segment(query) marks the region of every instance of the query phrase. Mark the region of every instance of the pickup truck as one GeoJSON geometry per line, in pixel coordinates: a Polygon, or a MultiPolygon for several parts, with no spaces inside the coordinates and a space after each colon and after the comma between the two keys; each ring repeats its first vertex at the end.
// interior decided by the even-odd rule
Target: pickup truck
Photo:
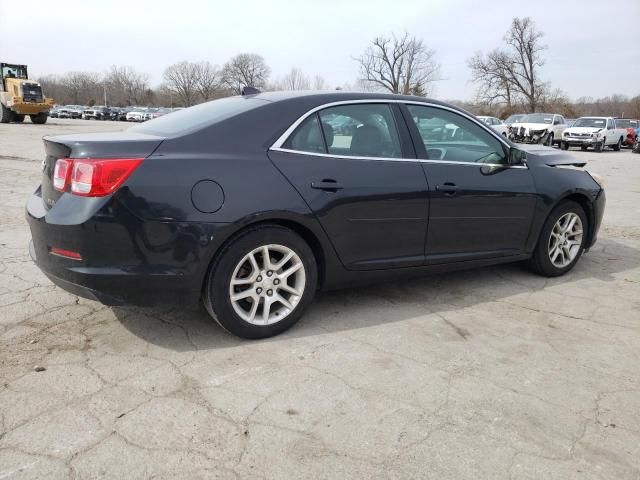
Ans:
{"type": "Polygon", "coordinates": [[[573,126],[566,129],[562,134],[561,149],[566,150],[573,146],[580,146],[582,150],[587,150],[591,145],[596,152],[601,152],[607,147],[612,147],[615,151],[619,151],[627,135],[627,129],[617,127],[615,118],[611,117],[582,117],[577,119],[573,126]]]}
{"type": "Polygon", "coordinates": [[[562,115],[549,113],[534,113],[526,115],[521,119],[511,125],[510,134],[510,139],[515,142],[528,143],[540,143],[546,145],[551,146],[555,143],[559,143],[562,137],[562,133],[567,127],[565,119],[562,115]]]}

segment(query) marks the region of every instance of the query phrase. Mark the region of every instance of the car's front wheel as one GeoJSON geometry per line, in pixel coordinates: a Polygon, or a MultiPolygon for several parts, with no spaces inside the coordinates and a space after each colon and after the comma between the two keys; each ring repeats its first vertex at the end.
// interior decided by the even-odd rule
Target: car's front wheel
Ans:
{"type": "Polygon", "coordinates": [[[242,234],[228,245],[218,256],[209,272],[203,297],[205,308],[220,325],[233,334],[248,339],[266,338],[281,333],[296,323],[312,301],[317,286],[317,268],[314,254],[306,242],[294,232],[286,228],[274,225],[257,227],[242,234]]]}
{"type": "Polygon", "coordinates": [[[530,261],[530,265],[534,271],[544,276],[553,277],[563,275],[573,268],[583,253],[587,235],[587,218],[583,208],[577,203],[573,201],[564,201],[551,212],[544,225],[534,253],[530,261]]]}

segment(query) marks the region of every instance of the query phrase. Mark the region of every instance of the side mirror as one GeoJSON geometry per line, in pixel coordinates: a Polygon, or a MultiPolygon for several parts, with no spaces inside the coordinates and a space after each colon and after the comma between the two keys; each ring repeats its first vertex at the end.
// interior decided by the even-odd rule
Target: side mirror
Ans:
{"type": "Polygon", "coordinates": [[[521,165],[526,163],[526,154],[525,152],[514,147],[511,147],[509,151],[508,160],[508,165],[521,165]]]}

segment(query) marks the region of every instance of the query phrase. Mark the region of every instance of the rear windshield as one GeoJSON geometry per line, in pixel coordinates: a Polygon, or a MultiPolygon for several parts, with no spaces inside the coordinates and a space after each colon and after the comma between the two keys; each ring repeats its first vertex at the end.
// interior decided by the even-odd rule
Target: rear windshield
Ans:
{"type": "Polygon", "coordinates": [[[236,96],[216,100],[173,112],[168,115],[161,116],[128,129],[137,132],[165,136],[173,136],[216,123],[226,119],[266,104],[266,101],[258,98],[236,96]]]}
{"type": "Polygon", "coordinates": [[[619,128],[637,128],[639,124],[637,120],[625,119],[616,119],[616,126],[619,128]]]}
{"type": "Polygon", "coordinates": [[[600,128],[604,128],[606,124],[606,119],[602,118],[594,118],[584,117],[576,120],[573,126],[576,127],[585,127],[600,128]]]}

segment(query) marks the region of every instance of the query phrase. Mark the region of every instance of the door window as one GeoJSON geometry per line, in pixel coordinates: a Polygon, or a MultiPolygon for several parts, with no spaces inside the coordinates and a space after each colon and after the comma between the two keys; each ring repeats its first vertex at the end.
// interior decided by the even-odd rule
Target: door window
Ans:
{"type": "Polygon", "coordinates": [[[319,115],[326,141],[328,154],[346,156],[400,158],[402,156],[399,137],[390,106],[386,104],[350,104],[327,108],[320,111],[319,115]]]}
{"type": "Polygon", "coordinates": [[[507,163],[505,151],[501,142],[491,134],[475,123],[461,115],[450,111],[434,107],[409,104],[407,107],[424,143],[428,159],[449,161],[453,162],[503,164],[507,163]]]}

